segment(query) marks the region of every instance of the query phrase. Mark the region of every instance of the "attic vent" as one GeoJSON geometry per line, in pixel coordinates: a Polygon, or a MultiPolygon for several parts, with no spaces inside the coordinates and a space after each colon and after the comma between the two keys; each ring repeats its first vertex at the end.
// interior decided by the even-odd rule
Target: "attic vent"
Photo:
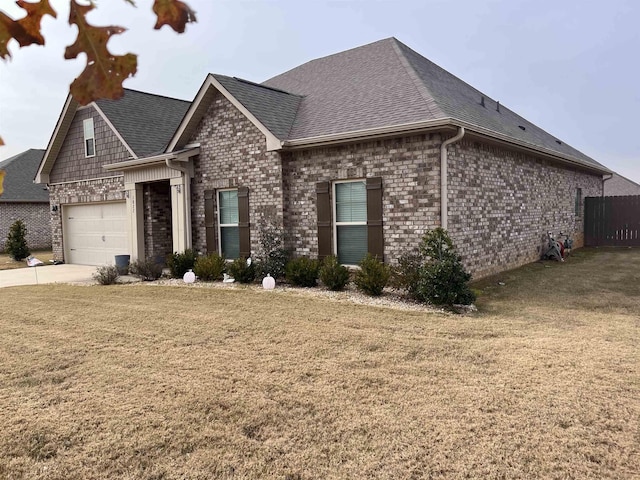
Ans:
{"type": "Polygon", "coordinates": [[[563,144],[562,143],[560,140],[556,140],[556,143],[559,145],[563,144]]]}
{"type": "Polygon", "coordinates": [[[499,112],[500,112],[500,103],[499,101],[497,102],[496,111],[499,112]]]}
{"type": "Polygon", "coordinates": [[[480,104],[481,106],[486,108],[485,105],[485,99],[483,95],[481,98],[480,104]]]}
{"type": "Polygon", "coordinates": [[[527,129],[524,127],[525,126],[520,125],[519,124],[519,128],[524,131],[527,129]]]}

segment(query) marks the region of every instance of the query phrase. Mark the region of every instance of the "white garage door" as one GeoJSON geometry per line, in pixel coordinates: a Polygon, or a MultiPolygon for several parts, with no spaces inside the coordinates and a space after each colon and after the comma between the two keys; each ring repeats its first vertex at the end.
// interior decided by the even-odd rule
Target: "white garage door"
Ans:
{"type": "Polygon", "coordinates": [[[89,265],[115,264],[115,255],[128,255],[128,242],[126,216],[126,202],[113,203],[83,205],[63,206],[64,223],[63,228],[63,238],[66,263],[89,265]]]}

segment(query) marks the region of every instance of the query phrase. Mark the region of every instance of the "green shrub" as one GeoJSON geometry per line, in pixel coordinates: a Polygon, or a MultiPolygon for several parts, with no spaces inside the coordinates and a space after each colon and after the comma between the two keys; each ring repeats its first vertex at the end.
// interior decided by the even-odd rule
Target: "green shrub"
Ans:
{"type": "Polygon", "coordinates": [[[390,268],[377,258],[368,253],[359,264],[360,269],[356,273],[354,280],[357,288],[368,295],[375,296],[380,296],[384,288],[387,284],[391,276],[390,268]]]}
{"type": "Polygon", "coordinates": [[[424,263],[424,256],[418,251],[407,253],[401,255],[398,261],[398,265],[393,271],[391,281],[392,285],[396,288],[404,289],[413,298],[417,298],[417,287],[420,276],[420,271],[424,263]]]}
{"type": "Polygon", "coordinates": [[[253,262],[249,265],[247,265],[247,260],[243,258],[239,258],[227,265],[227,271],[230,276],[234,278],[237,282],[246,284],[254,281],[256,276],[255,265],[253,262]]]}
{"type": "Polygon", "coordinates": [[[344,266],[339,263],[337,257],[333,255],[326,257],[323,261],[319,271],[319,278],[326,287],[333,291],[338,291],[343,290],[349,280],[349,270],[344,266]]]}
{"type": "Polygon", "coordinates": [[[7,238],[5,248],[7,253],[16,261],[20,261],[26,258],[31,254],[27,244],[26,238],[27,232],[27,228],[22,220],[16,220],[10,227],[7,238]]]}
{"type": "Polygon", "coordinates": [[[106,266],[99,266],[96,271],[92,276],[100,285],[110,285],[115,284],[119,277],[119,273],[118,268],[114,265],[108,265],[106,266]]]}
{"type": "Polygon", "coordinates": [[[144,281],[154,281],[161,277],[163,269],[162,265],[151,258],[139,259],[131,263],[129,269],[131,274],[138,277],[144,281]]]}
{"type": "Polygon", "coordinates": [[[422,302],[448,306],[459,304],[469,305],[475,301],[475,295],[468,285],[471,275],[465,271],[461,258],[457,253],[451,239],[445,229],[437,228],[425,234],[420,246],[420,253],[423,259],[423,264],[419,269],[417,282],[413,291],[408,289],[409,293],[422,302]]]}
{"type": "Polygon", "coordinates": [[[200,280],[207,281],[213,281],[221,279],[226,267],[226,261],[217,253],[211,253],[213,254],[198,257],[195,262],[193,270],[195,274],[200,280]]]}
{"type": "Polygon", "coordinates": [[[171,273],[171,276],[175,278],[183,278],[184,274],[190,270],[194,270],[194,265],[197,257],[196,252],[192,249],[187,249],[181,253],[174,252],[168,259],[167,263],[171,273]]]}
{"type": "Polygon", "coordinates": [[[318,261],[307,257],[299,257],[289,261],[286,266],[286,278],[288,282],[295,286],[304,287],[316,287],[320,266],[318,261]]]}
{"type": "Polygon", "coordinates": [[[284,234],[282,229],[277,222],[272,219],[262,219],[260,223],[260,251],[256,265],[256,272],[259,278],[265,277],[268,273],[276,279],[284,278],[286,271],[286,265],[289,260],[290,255],[288,250],[284,248],[284,234]]]}

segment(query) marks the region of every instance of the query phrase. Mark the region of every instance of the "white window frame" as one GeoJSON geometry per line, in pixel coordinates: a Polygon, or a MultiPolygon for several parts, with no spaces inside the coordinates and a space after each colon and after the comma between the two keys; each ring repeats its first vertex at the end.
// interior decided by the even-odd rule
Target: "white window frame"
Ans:
{"type": "MultiPolygon", "coordinates": [[[[339,226],[367,226],[367,220],[359,222],[337,222],[337,205],[336,184],[353,183],[359,182],[364,183],[366,189],[366,178],[360,178],[358,179],[337,180],[332,182],[332,196],[331,200],[332,204],[333,226],[332,225],[333,235],[333,250],[337,259],[339,257],[338,252],[337,231],[339,226]]],[[[357,267],[357,265],[347,264],[343,264],[350,267],[357,267]]],[[[365,200],[366,202],[366,195],[365,200]]]]}
{"type": "Polygon", "coordinates": [[[95,157],[96,153],[95,135],[94,124],[93,118],[90,118],[83,120],[83,132],[84,144],[85,158],[95,157]],[[87,147],[87,141],[91,139],[93,146],[93,154],[89,155],[87,147]],[[90,131],[91,135],[89,137],[87,134],[87,128],[90,124],[90,131]]]}
{"type": "MultiPolygon", "coordinates": [[[[222,247],[222,238],[221,234],[222,228],[231,227],[239,227],[239,223],[231,224],[221,224],[220,205],[220,193],[229,191],[233,191],[238,192],[238,188],[228,188],[226,189],[220,189],[216,191],[216,204],[218,224],[217,228],[218,238],[218,251],[219,255],[223,256],[222,247]]],[[[233,259],[224,259],[228,261],[232,261],[233,259]]]]}

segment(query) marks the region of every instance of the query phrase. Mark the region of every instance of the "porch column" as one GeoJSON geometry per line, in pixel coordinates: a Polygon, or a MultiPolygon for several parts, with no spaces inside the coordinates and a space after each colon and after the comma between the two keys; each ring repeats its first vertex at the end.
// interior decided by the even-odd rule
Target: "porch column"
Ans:
{"type": "Polygon", "coordinates": [[[129,183],[125,185],[125,192],[127,212],[127,224],[129,240],[129,251],[132,261],[145,258],[144,245],[144,223],[143,200],[143,191],[142,184],[138,183],[129,183]]]}
{"type": "Polygon", "coordinates": [[[182,174],[178,177],[170,179],[171,191],[173,250],[175,252],[183,252],[192,246],[191,229],[191,204],[190,179],[189,175],[182,174]]]}

